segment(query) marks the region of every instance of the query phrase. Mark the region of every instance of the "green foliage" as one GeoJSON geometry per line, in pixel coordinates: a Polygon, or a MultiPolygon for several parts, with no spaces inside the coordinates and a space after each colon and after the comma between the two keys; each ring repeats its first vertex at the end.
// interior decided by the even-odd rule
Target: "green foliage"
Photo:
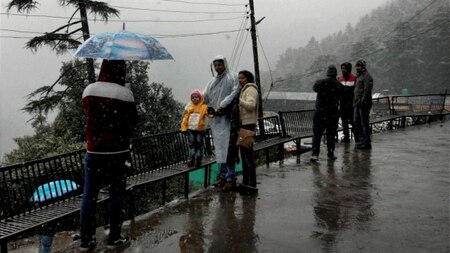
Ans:
{"type": "MultiPolygon", "coordinates": [[[[46,45],[50,47],[59,54],[66,53],[68,50],[76,48],[80,43],[80,37],[76,33],[80,31],[87,33],[86,28],[88,29],[88,26],[82,28],[83,18],[86,17],[81,17],[81,21],[72,22],[72,18],[68,19],[64,24],[53,31],[45,33],[44,35],[34,37],[26,43],[26,47],[34,51],[40,47],[46,45]]],[[[58,0],[61,7],[73,6],[76,9],[72,16],[73,17],[78,11],[81,15],[80,7],[88,11],[96,17],[99,16],[102,20],[106,21],[113,16],[119,17],[120,12],[116,9],[109,6],[106,2],[87,0],[58,0]]],[[[28,13],[37,8],[40,2],[32,0],[12,0],[7,5],[7,10],[9,11],[14,8],[19,12],[24,12],[28,13]]]]}
{"type": "Polygon", "coordinates": [[[84,148],[84,143],[77,142],[75,138],[69,133],[60,136],[56,135],[54,128],[50,125],[44,122],[43,124],[39,124],[34,128],[36,133],[32,136],[26,136],[15,138],[14,140],[19,147],[5,155],[5,164],[7,165],[19,163],[38,159],[72,151],[84,148]]]}
{"type": "Polygon", "coordinates": [[[182,104],[175,100],[171,89],[163,86],[163,84],[155,83],[148,84],[148,79],[147,70],[149,66],[148,62],[132,61],[127,63],[127,70],[128,68],[127,79],[130,84],[135,97],[136,102],[139,107],[139,119],[134,136],[138,137],[165,132],[176,130],[179,128],[182,110],[183,109],[182,104]]]}
{"type": "Polygon", "coordinates": [[[358,23],[353,27],[349,24],[341,31],[328,36],[319,41],[312,37],[306,46],[293,49],[288,49],[281,55],[274,72],[275,80],[284,80],[276,82],[273,90],[310,92],[312,83],[325,75],[318,73],[332,63],[337,64],[348,61],[354,64],[358,59],[365,59],[367,63],[367,68],[374,78],[374,92],[380,92],[387,88],[391,94],[399,94],[402,88],[408,88],[411,94],[444,92],[446,89],[450,90],[450,56],[449,49],[450,41],[449,18],[450,12],[449,1],[436,1],[405,0],[401,1],[392,1],[360,19],[358,23]]]}
{"type": "MultiPolygon", "coordinates": [[[[74,60],[69,62],[65,62],[61,68],[61,75],[57,82],[52,85],[39,88],[30,94],[29,101],[24,109],[33,115],[33,126],[35,131],[35,135],[15,138],[18,148],[5,156],[6,164],[10,164],[32,160],[71,151],[84,147],[85,135],[85,117],[81,98],[84,88],[88,85],[87,74],[87,65],[79,60],[74,60]],[[46,122],[47,113],[54,110],[59,111],[54,121],[50,124],[46,122]]],[[[181,117],[182,105],[174,99],[171,89],[166,87],[162,84],[155,83],[149,84],[148,72],[149,62],[132,61],[127,63],[127,79],[135,96],[135,100],[139,106],[139,120],[133,137],[139,137],[152,134],[171,131],[178,129],[181,117]]]]}

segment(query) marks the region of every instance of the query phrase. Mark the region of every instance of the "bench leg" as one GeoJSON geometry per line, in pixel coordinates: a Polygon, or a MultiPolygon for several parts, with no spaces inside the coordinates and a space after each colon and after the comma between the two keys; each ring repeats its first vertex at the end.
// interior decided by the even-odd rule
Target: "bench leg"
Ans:
{"type": "Polygon", "coordinates": [[[210,166],[205,166],[204,169],[204,185],[203,183],[204,188],[207,188],[209,186],[210,170],[210,166]]]}
{"type": "Polygon", "coordinates": [[[187,198],[188,198],[189,192],[189,173],[186,173],[184,179],[185,177],[184,188],[184,197],[187,198]]]}
{"type": "Polygon", "coordinates": [[[166,191],[167,185],[166,180],[163,180],[163,185],[162,189],[163,187],[162,191],[163,189],[162,196],[162,206],[164,206],[166,202],[166,191]]]}
{"type": "Polygon", "coordinates": [[[7,253],[8,249],[7,251],[7,243],[8,242],[5,241],[1,242],[1,253],[7,253]]]}
{"type": "Polygon", "coordinates": [[[278,148],[278,156],[279,164],[282,165],[284,161],[284,145],[283,143],[279,145],[278,148]]]}
{"type": "Polygon", "coordinates": [[[299,164],[301,163],[301,139],[297,139],[296,142],[296,163],[299,164]]]}
{"type": "Polygon", "coordinates": [[[266,167],[269,168],[270,160],[270,153],[268,149],[265,149],[265,155],[266,167]]]}

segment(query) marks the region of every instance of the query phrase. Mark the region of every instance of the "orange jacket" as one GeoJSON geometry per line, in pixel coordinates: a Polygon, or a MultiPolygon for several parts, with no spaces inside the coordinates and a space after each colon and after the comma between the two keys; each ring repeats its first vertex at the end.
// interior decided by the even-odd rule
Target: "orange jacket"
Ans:
{"type": "Polygon", "coordinates": [[[208,116],[207,111],[207,105],[203,103],[205,102],[202,95],[200,102],[196,105],[192,103],[189,104],[184,114],[181,126],[181,131],[193,130],[196,131],[203,131],[206,129],[205,124],[205,117],[208,116]]]}

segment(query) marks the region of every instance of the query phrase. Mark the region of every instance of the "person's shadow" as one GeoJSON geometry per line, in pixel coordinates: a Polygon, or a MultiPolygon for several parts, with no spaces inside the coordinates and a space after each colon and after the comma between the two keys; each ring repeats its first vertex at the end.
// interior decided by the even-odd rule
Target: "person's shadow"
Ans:
{"type": "Polygon", "coordinates": [[[259,237],[254,233],[255,217],[256,196],[249,196],[245,195],[240,198],[236,196],[236,193],[219,193],[219,206],[215,215],[211,231],[212,232],[210,244],[206,251],[211,253],[256,252],[255,244],[259,237]],[[238,206],[236,202],[242,202],[238,206]]]}
{"type": "Polygon", "coordinates": [[[317,230],[313,232],[312,237],[320,240],[321,246],[321,250],[325,252],[337,252],[336,246],[339,234],[343,231],[350,228],[359,229],[363,229],[370,225],[370,221],[373,215],[373,202],[371,198],[372,187],[371,178],[371,167],[370,158],[371,152],[345,152],[342,158],[343,160],[342,167],[338,169],[335,162],[331,161],[327,162],[326,166],[314,165],[313,167],[315,196],[314,197],[314,214],[317,230]]]}

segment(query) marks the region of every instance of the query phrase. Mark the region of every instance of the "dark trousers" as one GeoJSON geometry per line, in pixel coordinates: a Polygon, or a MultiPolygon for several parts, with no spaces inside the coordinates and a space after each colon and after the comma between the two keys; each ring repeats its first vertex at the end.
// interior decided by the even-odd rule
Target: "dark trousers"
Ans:
{"type": "Polygon", "coordinates": [[[327,140],[327,146],[328,152],[334,152],[335,146],[335,137],[337,132],[337,128],[338,122],[337,112],[328,112],[326,113],[322,111],[316,109],[313,116],[313,128],[312,151],[312,155],[319,155],[320,151],[320,142],[324,131],[326,130],[327,140]]]}
{"type": "Polygon", "coordinates": [[[349,124],[353,125],[352,126],[352,132],[356,141],[358,142],[359,140],[358,132],[356,130],[355,132],[355,127],[353,119],[354,109],[352,105],[353,104],[342,104],[340,110],[340,115],[342,123],[344,137],[345,139],[349,139],[350,137],[349,124]]]}
{"type": "Polygon", "coordinates": [[[201,161],[203,157],[205,131],[194,131],[190,130],[188,131],[189,145],[189,155],[190,159],[195,160],[199,160],[201,161]]]}
{"type": "Polygon", "coordinates": [[[128,152],[119,154],[96,154],[86,153],[84,167],[84,182],[83,197],[81,205],[80,220],[81,225],[80,232],[82,242],[89,242],[95,234],[96,224],[96,206],[99,190],[103,187],[109,185],[109,206],[108,211],[110,227],[110,232],[109,237],[111,241],[117,239],[120,235],[123,218],[122,212],[124,203],[126,184],[126,175],[130,165],[130,154],[128,152]]]}
{"type": "Polygon", "coordinates": [[[370,114],[371,105],[359,105],[354,107],[354,121],[356,128],[356,129],[361,140],[365,145],[371,144],[371,140],[370,136],[371,134],[369,112],[370,114]]]}
{"type": "MultiPolygon", "coordinates": [[[[254,187],[256,187],[256,166],[254,157],[253,146],[249,148],[240,147],[240,152],[242,163],[243,175],[243,179],[242,184],[254,187]]],[[[242,128],[249,129],[247,130],[255,131],[255,125],[243,125],[242,128]]]]}

